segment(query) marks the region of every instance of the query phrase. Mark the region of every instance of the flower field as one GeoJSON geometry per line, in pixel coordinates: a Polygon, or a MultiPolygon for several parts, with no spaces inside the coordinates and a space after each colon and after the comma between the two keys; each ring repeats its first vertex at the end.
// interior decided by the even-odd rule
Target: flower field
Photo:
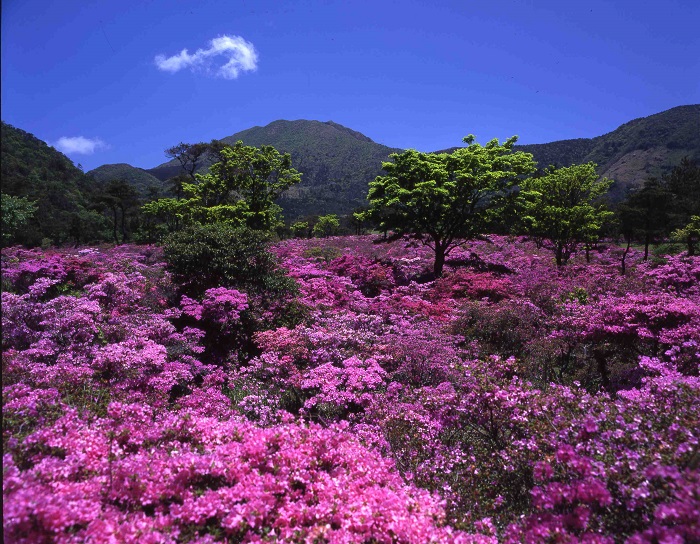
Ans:
{"type": "Polygon", "coordinates": [[[549,254],[523,239],[492,236],[452,252],[442,279],[426,281],[432,257],[428,249],[402,241],[374,245],[372,236],[282,241],[271,248],[298,288],[292,305],[271,303],[262,293],[224,284],[194,295],[169,274],[160,248],[129,245],[106,249],[40,250],[7,249],[2,251],[3,443],[4,542],[119,542],[490,543],[501,542],[700,543],[700,257],[674,256],[648,263],[632,250],[626,275],[620,275],[620,249],[610,245],[558,269],[549,254]]]}

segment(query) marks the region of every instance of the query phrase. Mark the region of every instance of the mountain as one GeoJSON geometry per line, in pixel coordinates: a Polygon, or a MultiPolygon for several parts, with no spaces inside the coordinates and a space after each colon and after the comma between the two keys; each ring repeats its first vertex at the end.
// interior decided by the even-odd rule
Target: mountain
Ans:
{"type": "MultiPolygon", "coordinates": [[[[232,144],[241,139],[248,146],[272,145],[280,151],[290,153],[294,167],[303,173],[302,182],[287,192],[280,201],[287,218],[295,218],[309,214],[328,213],[346,214],[365,203],[368,183],[381,173],[381,162],[386,161],[389,154],[403,150],[378,144],[360,133],[331,121],[325,122],[302,120],[291,121],[279,120],[262,127],[257,126],[223,138],[224,142],[232,144]]],[[[638,186],[650,176],[659,176],[675,167],[685,155],[700,162],[700,105],[686,105],[625,123],[612,132],[597,137],[563,140],[540,144],[518,145],[515,149],[532,153],[541,168],[551,164],[562,166],[592,161],[596,163],[600,174],[615,180],[611,193],[612,201],[621,201],[630,187],[638,186]]],[[[180,165],[173,160],[146,171],[162,180],[181,173],[180,165]]]]}
{"type": "Polygon", "coordinates": [[[125,181],[134,187],[138,192],[141,197],[147,197],[155,192],[163,192],[164,188],[164,183],[159,179],[143,169],[135,167],[125,163],[119,163],[117,164],[106,164],[87,172],[87,175],[102,184],[115,180],[125,181]]]}
{"type": "Polygon", "coordinates": [[[99,239],[104,223],[102,216],[90,207],[90,196],[94,191],[94,181],[89,178],[66,156],[31,134],[2,122],[1,127],[1,146],[0,177],[3,194],[18,197],[25,197],[36,204],[37,210],[32,220],[12,242],[34,246],[49,242],[58,244],[70,241],[78,242],[99,239]]]}
{"type": "MultiPolygon", "coordinates": [[[[598,173],[615,181],[611,191],[611,200],[622,201],[630,188],[640,186],[648,177],[658,177],[678,165],[683,157],[688,156],[692,161],[700,162],[700,105],[687,105],[677,107],[646,117],[633,120],[604,135],[587,139],[583,138],[557,141],[541,144],[515,145],[516,150],[532,153],[540,168],[550,165],[563,166],[588,162],[596,162],[598,173]]],[[[450,152],[458,148],[452,148],[444,151],[450,152]]]]}
{"type": "MultiPolygon", "coordinates": [[[[287,219],[312,214],[326,213],[347,214],[355,208],[364,204],[368,188],[366,184],[381,173],[381,163],[388,160],[389,154],[402,151],[379,144],[360,133],[331,121],[326,122],[302,120],[291,121],[277,120],[263,127],[257,126],[223,138],[223,142],[233,144],[239,140],[250,146],[271,145],[283,153],[290,153],[293,166],[303,174],[301,183],[287,191],[280,201],[287,219]]],[[[173,160],[147,171],[163,181],[181,172],[178,163],[173,160]]]]}
{"type": "Polygon", "coordinates": [[[551,164],[562,166],[591,161],[598,165],[598,173],[615,181],[612,191],[612,199],[618,201],[623,198],[629,188],[641,185],[645,179],[668,172],[686,156],[700,163],[700,105],[688,105],[674,108],[646,117],[633,120],[604,135],[589,139],[562,140],[549,143],[515,146],[519,150],[532,153],[541,167],[551,164]]]}

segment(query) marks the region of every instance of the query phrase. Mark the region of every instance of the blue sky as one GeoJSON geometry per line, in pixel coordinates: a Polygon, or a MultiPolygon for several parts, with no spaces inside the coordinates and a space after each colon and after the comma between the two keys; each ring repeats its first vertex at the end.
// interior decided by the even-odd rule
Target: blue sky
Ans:
{"type": "Polygon", "coordinates": [[[165,161],[163,149],[181,142],[207,141],[279,119],[334,120],[387,145],[429,151],[459,145],[463,136],[474,132],[480,142],[519,134],[521,143],[541,143],[560,139],[601,135],[630,120],[684,104],[700,103],[700,3],[696,0],[631,1],[465,0],[452,2],[376,1],[161,1],[64,1],[4,0],[2,4],[2,119],[64,150],[87,170],[106,163],[126,162],[147,169],[165,161]]]}

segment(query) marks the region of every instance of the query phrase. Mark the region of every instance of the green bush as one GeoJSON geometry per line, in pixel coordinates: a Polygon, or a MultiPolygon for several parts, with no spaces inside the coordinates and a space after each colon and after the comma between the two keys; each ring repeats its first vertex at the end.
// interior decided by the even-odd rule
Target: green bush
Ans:
{"type": "Polygon", "coordinates": [[[180,285],[183,292],[195,298],[202,296],[207,289],[221,286],[238,289],[252,295],[277,297],[295,292],[295,282],[280,269],[274,255],[269,252],[270,235],[265,232],[236,227],[222,223],[206,225],[196,225],[172,234],[165,239],[164,252],[169,271],[173,274],[173,279],[180,285]]]}
{"type": "Polygon", "coordinates": [[[222,223],[189,227],[166,238],[164,246],[165,259],[181,294],[200,300],[207,289],[223,286],[247,293],[249,308],[241,314],[241,324],[233,330],[224,331],[216,327],[208,327],[185,316],[175,323],[179,326],[197,326],[205,330],[206,336],[203,341],[205,347],[204,360],[215,362],[234,359],[240,361],[248,360],[259,353],[254,338],[256,332],[277,328],[283,326],[293,327],[308,318],[308,309],[295,298],[298,290],[295,280],[287,276],[284,269],[280,268],[276,258],[269,250],[270,233],[238,227],[222,223]]]}

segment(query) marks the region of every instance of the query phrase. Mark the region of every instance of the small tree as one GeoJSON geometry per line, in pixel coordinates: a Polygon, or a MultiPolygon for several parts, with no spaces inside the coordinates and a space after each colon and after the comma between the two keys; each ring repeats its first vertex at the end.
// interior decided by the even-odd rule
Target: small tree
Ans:
{"type": "Polygon", "coordinates": [[[304,221],[296,221],[290,227],[293,233],[296,238],[300,238],[305,237],[309,226],[308,222],[304,221]]]}
{"type": "Polygon", "coordinates": [[[13,242],[15,235],[27,224],[31,221],[37,210],[36,203],[29,200],[25,197],[18,197],[5,194],[1,194],[1,201],[2,241],[3,247],[13,242]]]}
{"type": "Polygon", "coordinates": [[[671,233],[671,239],[675,241],[681,242],[686,244],[688,252],[688,256],[694,256],[696,253],[696,247],[700,240],[700,216],[692,216],[690,222],[682,228],[676,230],[671,233]]]}
{"type": "Polygon", "coordinates": [[[695,252],[695,245],[697,241],[693,234],[693,216],[700,216],[700,164],[685,157],[669,174],[663,176],[663,181],[668,189],[672,194],[671,218],[672,228],[676,228],[674,238],[682,242],[678,236],[685,232],[689,235],[685,237],[688,254],[692,256],[695,252]]]}
{"type": "Polygon", "coordinates": [[[328,214],[330,215],[320,216],[313,228],[313,235],[319,237],[328,237],[337,234],[340,224],[338,216],[334,214],[328,214]]]}
{"type": "Polygon", "coordinates": [[[170,158],[177,160],[180,165],[190,180],[195,180],[195,173],[203,164],[211,153],[211,144],[201,143],[191,144],[181,143],[165,150],[165,155],[170,158]]]}
{"type": "Polygon", "coordinates": [[[199,183],[182,185],[184,192],[191,197],[191,203],[202,222],[207,223],[222,221],[229,221],[243,225],[256,230],[273,230],[282,224],[281,217],[281,208],[274,202],[286,189],[301,181],[301,174],[291,166],[291,156],[287,154],[282,155],[273,146],[263,146],[259,148],[243,145],[243,141],[239,141],[232,147],[224,147],[217,154],[222,160],[212,165],[208,174],[204,175],[194,174],[199,183]]]}
{"type": "Polygon", "coordinates": [[[553,251],[558,266],[565,264],[581,243],[590,243],[596,240],[604,222],[614,215],[605,209],[602,204],[596,204],[596,200],[607,192],[613,181],[604,178],[600,180],[595,170],[596,164],[590,163],[561,168],[550,167],[543,176],[529,178],[521,184],[522,221],[526,232],[535,237],[544,247],[553,251]]]}
{"type": "Polygon", "coordinates": [[[283,224],[281,218],[281,208],[274,202],[286,189],[301,180],[301,174],[292,167],[290,154],[281,155],[273,146],[250,147],[239,141],[232,147],[208,144],[210,152],[222,160],[211,166],[209,173],[204,175],[194,173],[194,183],[182,183],[183,199],[163,199],[150,203],[144,208],[144,212],[155,217],[165,217],[175,230],[182,226],[195,223],[204,224],[223,222],[256,230],[273,231],[283,224]]]}
{"type": "Polygon", "coordinates": [[[370,209],[359,218],[377,221],[381,231],[393,230],[396,235],[412,235],[435,251],[434,276],[441,277],[446,256],[456,247],[486,232],[498,217],[502,200],[521,177],[534,171],[535,165],[532,154],[512,151],[518,137],[512,137],[501,145],[496,138],[482,146],[474,142],[475,137],[471,135],[463,139],[469,145],[450,154],[423,153],[413,150],[391,155],[393,162],[382,163],[386,174],[371,182],[368,197],[370,209]]]}
{"type": "Polygon", "coordinates": [[[672,195],[665,186],[654,177],[646,181],[640,189],[630,194],[627,198],[618,208],[618,215],[622,230],[626,237],[643,239],[645,247],[644,260],[648,259],[649,246],[654,240],[668,232],[669,219],[669,212],[672,195]]]}

